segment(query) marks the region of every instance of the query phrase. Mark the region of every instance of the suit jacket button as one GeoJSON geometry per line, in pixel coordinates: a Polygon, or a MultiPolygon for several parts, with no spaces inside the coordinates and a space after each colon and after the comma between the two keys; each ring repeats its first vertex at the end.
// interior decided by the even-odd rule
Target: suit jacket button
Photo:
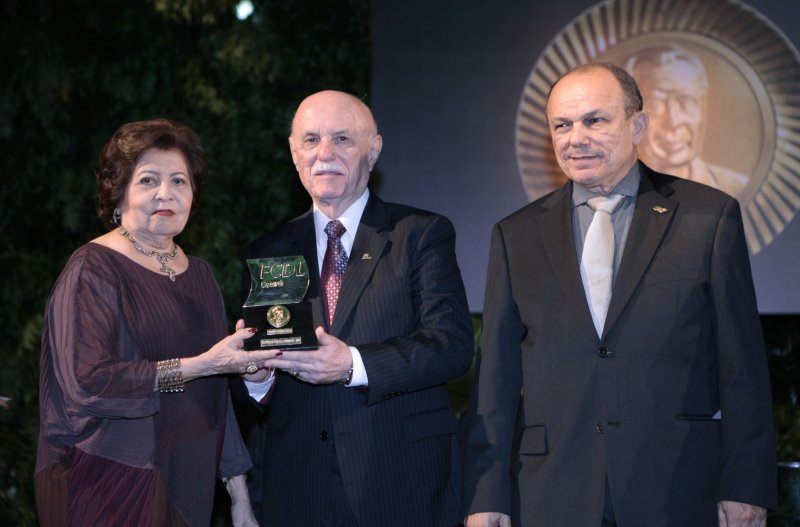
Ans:
{"type": "Polygon", "coordinates": [[[608,348],[604,347],[600,347],[598,350],[598,355],[602,358],[606,358],[613,353],[608,348]]]}
{"type": "Polygon", "coordinates": [[[604,432],[603,424],[601,423],[597,423],[596,428],[596,432],[599,434],[603,434],[604,432]]]}
{"type": "Polygon", "coordinates": [[[329,433],[326,431],[322,431],[320,434],[320,438],[323,442],[324,441],[328,440],[329,436],[329,433]]]}

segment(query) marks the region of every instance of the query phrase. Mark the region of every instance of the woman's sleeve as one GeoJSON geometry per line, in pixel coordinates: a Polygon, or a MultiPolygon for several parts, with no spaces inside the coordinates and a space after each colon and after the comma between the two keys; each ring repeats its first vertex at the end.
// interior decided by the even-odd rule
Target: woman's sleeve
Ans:
{"type": "Polygon", "coordinates": [[[132,340],[127,332],[122,312],[119,289],[108,276],[91,269],[84,257],[70,261],[55,286],[46,310],[43,340],[42,367],[43,383],[53,383],[47,409],[58,418],[47,421],[65,428],[59,432],[71,435],[82,435],[91,424],[99,418],[137,418],[155,414],[159,407],[158,392],[154,391],[155,375],[155,364],[139,358],[132,340]]]}
{"type": "Polygon", "coordinates": [[[239,428],[236,420],[231,402],[230,394],[228,394],[227,409],[223,447],[220,462],[219,473],[220,477],[228,478],[246,473],[252,466],[252,462],[245,444],[241,436],[239,428]]]}

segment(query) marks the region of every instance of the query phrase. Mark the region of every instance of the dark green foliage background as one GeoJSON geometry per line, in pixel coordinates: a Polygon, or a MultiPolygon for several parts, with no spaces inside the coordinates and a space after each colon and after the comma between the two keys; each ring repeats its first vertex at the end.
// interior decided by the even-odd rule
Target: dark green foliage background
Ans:
{"type": "Polygon", "coordinates": [[[370,67],[369,0],[345,0],[335,3],[312,0],[254,1],[256,11],[244,22],[234,17],[235,0],[3,0],[0,4],[0,281],[0,395],[13,398],[9,409],[0,412],[0,525],[36,525],[32,486],[38,418],[37,392],[39,343],[43,309],[51,287],[67,258],[77,247],[104,232],[95,213],[93,176],[101,147],[122,123],[160,116],[185,122],[203,137],[210,169],[200,209],[177,241],[186,251],[210,261],[224,293],[230,315],[236,317],[241,268],[237,257],[244,243],[306,209],[310,204],[291,163],[286,139],[294,107],[307,94],[325,88],[341,89],[368,98],[370,67]]]}
{"type": "MultiPolygon", "coordinates": [[[[370,55],[369,0],[254,0],[255,13],[243,22],[234,17],[235,0],[1,0],[0,5],[0,287],[0,396],[12,397],[9,409],[0,408],[0,525],[37,525],[32,486],[38,421],[38,369],[42,314],[51,287],[71,252],[104,231],[95,215],[93,175],[100,149],[121,123],[161,116],[185,122],[203,137],[210,168],[201,206],[178,241],[187,252],[210,261],[223,291],[230,316],[238,315],[240,273],[239,252],[244,243],[305,210],[310,204],[292,166],[286,141],[291,116],[298,102],[309,93],[326,88],[341,89],[369,99],[370,55]]],[[[772,375],[779,459],[800,461],[800,412],[797,401],[800,384],[800,317],[763,317],[772,375]]],[[[459,412],[467,403],[471,379],[469,375],[450,383],[454,405],[459,412]]],[[[475,316],[476,339],[480,331],[480,318],[475,316]]],[[[224,521],[224,511],[215,516],[215,523],[224,521]]]]}

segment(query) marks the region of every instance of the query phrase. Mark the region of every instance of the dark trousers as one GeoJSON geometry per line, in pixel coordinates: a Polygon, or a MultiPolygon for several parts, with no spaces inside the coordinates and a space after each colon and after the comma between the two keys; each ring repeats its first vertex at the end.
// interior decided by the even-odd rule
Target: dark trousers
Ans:
{"type": "Polygon", "coordinates": [[[357,527],[358,525],[351,508],[346,494],[337,458],[334,451],[328,476],[329,481],[326,505],[326,514],[323,522],[322,527],[357,527]]]}
{"type": "Polygon", "coordinates": [[[605,489],[605,497],[604,504],[603,517],[601,527],[616,527],[617,525],[614,514],[608,481],[608,479],[606,476],[605,489]]]}

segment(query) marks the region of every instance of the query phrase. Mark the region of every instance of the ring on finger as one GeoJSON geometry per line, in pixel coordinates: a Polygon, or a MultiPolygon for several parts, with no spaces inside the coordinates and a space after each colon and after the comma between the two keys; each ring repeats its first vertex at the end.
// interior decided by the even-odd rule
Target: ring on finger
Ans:
{"type": "Polygon", "coordinates": [[[247,363],[246,368],[246,370],[245,370],[247,374],[253,374],[257,372],[258,370],[258,366],[256,362],[252,362],[247,363]]]}

